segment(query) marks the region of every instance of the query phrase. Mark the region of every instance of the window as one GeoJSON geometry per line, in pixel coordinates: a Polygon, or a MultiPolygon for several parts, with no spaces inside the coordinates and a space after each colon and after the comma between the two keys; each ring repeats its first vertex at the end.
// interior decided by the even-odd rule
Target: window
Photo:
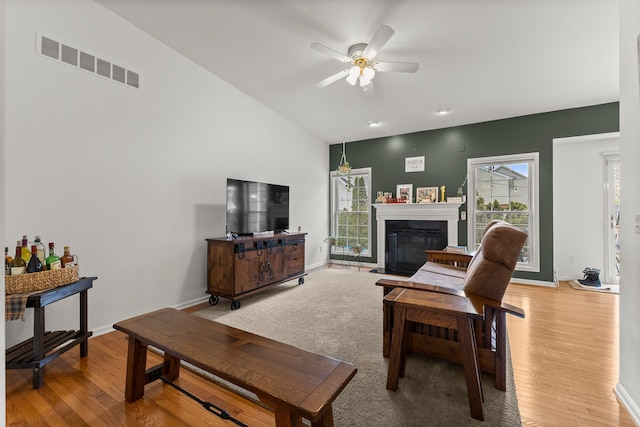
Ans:
{"type": "Polygon", "coordinates": [[[369,255],[370,241],[370,224],[371,209],[370,195],[371,169],[366,167],[361,169],[353,169],[348,175],[337,172],[331,172],[331,196],[332,202],[331,235],[337,239],[337,244],[332,247],[332,253],[350,255],[356,255],[360,249],[360,255],[365,256],[369,255]]]}
{"type": "Polygon", "coordinates": [[[469,198],[468,205],[470,212],[468,235],[468,246],[473,250],[477,249],[481,241],[484,228],[491,220],[498,219],[508,222],[526,232],[529,236],[523,248],[516,270],[539,272],[538,189],[538,153],[527,153],[525,154],[468,159],[469,198]]]}

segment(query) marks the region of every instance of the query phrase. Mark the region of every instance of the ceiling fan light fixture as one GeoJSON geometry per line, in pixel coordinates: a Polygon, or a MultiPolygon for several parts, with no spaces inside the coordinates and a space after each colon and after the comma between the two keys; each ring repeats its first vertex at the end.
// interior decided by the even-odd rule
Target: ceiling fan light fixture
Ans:
{"type": "Polygon", "coordinates": [[[360,75],[360,68],[357,66],[353,66],[349,71],[349,73],[346,79],[349,84],[354,85],[360,75]]]}
{"type": "Polygon", "coordinates": [[[375,71],[370,67],[366,67],[362,69],[360,77],[360,84],[361,86],[365,86],[369,84],[375,75],[375,71]]]}

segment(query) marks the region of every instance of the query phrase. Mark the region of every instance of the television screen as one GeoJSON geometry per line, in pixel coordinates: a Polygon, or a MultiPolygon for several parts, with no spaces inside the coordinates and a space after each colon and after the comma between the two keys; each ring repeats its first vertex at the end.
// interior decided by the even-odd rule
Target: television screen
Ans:
{"type": "Polygon", "coordinates": [[[242,235],[268,231],[280,232],[289,228],[289,187],[285,186],[233,179],[227,179],[226,224],[227,232],[242,235]]]}

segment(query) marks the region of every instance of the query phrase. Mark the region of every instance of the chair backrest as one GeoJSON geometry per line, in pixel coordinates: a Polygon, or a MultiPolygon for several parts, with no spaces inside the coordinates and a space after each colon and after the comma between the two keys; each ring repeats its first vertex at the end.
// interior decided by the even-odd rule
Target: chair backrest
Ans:
{"type": "Polygon", "coordinates": [[[467,293],[501,301],[514,271],[528,234],[503,221],[497,221],[485,229],[485,235],[468,268],[462,289],[467,293]]]}

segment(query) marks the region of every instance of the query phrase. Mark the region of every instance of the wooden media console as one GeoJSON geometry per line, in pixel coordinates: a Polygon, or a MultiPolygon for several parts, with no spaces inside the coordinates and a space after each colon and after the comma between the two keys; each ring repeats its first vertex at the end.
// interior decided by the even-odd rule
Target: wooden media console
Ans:
{"type": "Polygon", "coordinates": [[[300,284],[304,283],[305,269],[305,233],[288,234],[280,233],[271,236],[263,237],[243,236],[232,239],[221,238],[207,239],[207,291],[211,296],[209,301],[213,306],[219,302],[219,296],[232,300],[231,309],[236,309],[240,307],[240,299],[262,290],[269,286],[296,279],[300,284]]]}

